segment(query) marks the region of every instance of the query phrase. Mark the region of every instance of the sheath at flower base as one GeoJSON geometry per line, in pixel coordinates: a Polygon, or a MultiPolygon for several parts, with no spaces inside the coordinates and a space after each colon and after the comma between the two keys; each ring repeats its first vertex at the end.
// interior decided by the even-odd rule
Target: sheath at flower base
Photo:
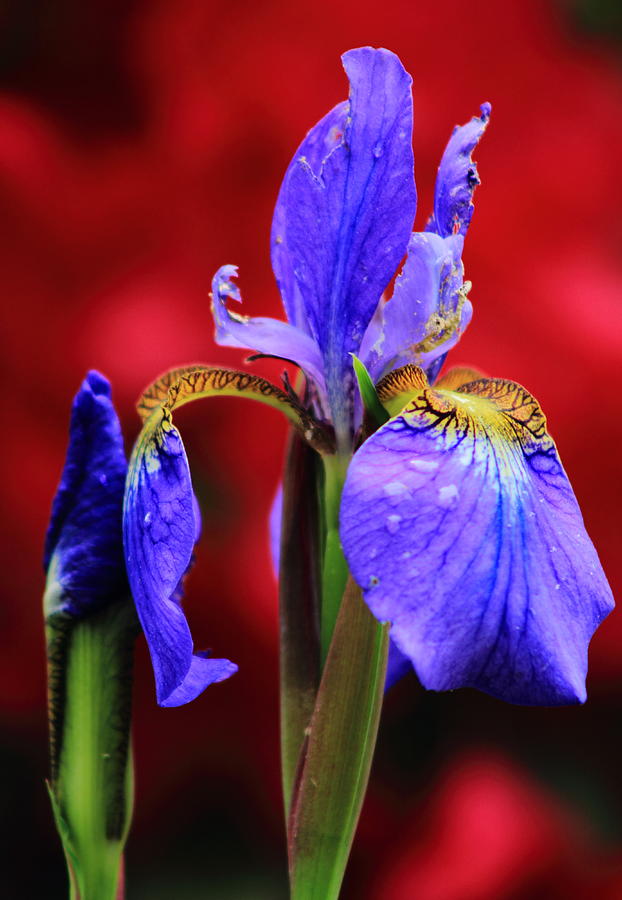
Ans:
{"type": "Polygon", "coordinates": [[[351,462],[342,497],[341,538],[347,561],[371,611],[380,622],[391,622],[391,639],[412,664],[424,687],[441,691],[470,685],[512,703],[550,705],[584,702],[588,647],[593,631],[614,606],[611,593],[540,408],[532,396],[520,385],[497,379],[474,379],[473,371],[453,370],[431,389],[422,371],[411,365],[386,377],[378,388],[380,398],[392,412],[401,410],[364,443],[351,462]]]}

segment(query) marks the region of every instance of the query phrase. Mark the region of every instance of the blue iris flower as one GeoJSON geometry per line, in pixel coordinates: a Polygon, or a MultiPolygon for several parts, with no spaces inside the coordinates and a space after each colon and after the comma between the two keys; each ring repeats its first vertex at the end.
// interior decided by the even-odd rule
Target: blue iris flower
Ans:
{"type": "Polygon", "coordinates": [[[367,47],[347,52],[342,60],[350,82],[350,98],[330,111],[306,136],[286,171],[274,214],[271,242],[273,267],[289,323],[263,318],[244,318],[226,308],[227,299],[241,300],[232,278],[238,273],[234,266],[221,267],[213,280],[213,309],[218,343],[249,348],[296,362],[306,373],[314,389],[316,410],[332,422],[340,450],[349,448],[359,418],[355,393],[351,354],[359,356],[375,380],[404,362],[416,362],[434,375],[448,350],[455,344],[471,319],[472,309],[463,280],[462,247],[473,209],[471,197],[479,178],[470,155],[487,125],[491,105],[483,104],[480,116],[454,131],[439,166],[433,214],[424,232],[412,233],[417,201],[412,143],[413,113],[410,77],[395,54],[367,47]],[[382,296],[406,257],[390,300],[382,296]]]}
{"type": "MultiPolygon", "coordinates": [[[[359,440],[362,411],[353,373],[352,353],[363,361],[391,418],[354,453],[344,488],[339,521],[344,554],[374,616],[392,626],[391,678],[412,665],[425,687],[441,690],[469,685],[516,703],[554,704],[584,701],[588,643],[595,628],[613,606],[610,591],[538,403],[519,384],[483,377],[471,370],[455,370],[436,380],[444,359],[469,324],[472,312],[461,256],[473,209],[472,196],[479,179],[471,155],[488,123],[491,105],[453,132],[439,166],[432,214],[423,232],[412,232],[417,200],[413,172],[411,78],[393,53],[367,47],[347,52],[342,59],[350,84],[350,98],[330,111],[305,137],[286,172],[275,209],[272,231],[272,262],[288,321],[245,317],[228,308],[229,300],[240,301],[235,266],[223,266],[214,276],[212,297],[217,342],[296,362],[307,376],[307,411],[334,436],[333,452],[350,457],[359,440]],[[390,297],[386,293],[403,259],[390,297]]],[[[168,630],[166,603],[191,555],[195,523],[187,461],[171,416],[175,395],[156,408],[152,398],[164,395],[158,386],[146,395],[150,422],[135,452],[126,500],[126,543],[130,580],[146,632],[165,634],[151,649],[165,664],[178,637],[168,630]]],[[[183,369],[166,380],[185,396],[196,389],[183,369]]]]}
{"type": "MultiPolygon", "coordinates": [[[[112,402],[110,384],[100,373],[91,370],[87,375],[74,400],[70,428],[70,438],[65,465],[53,506],[45,544],[44,565],[48,575],[45,599],[46,616],[82,617],[130,595],[123,544],[122,511],[128,466],[125,455],[120,424],[112,402]]],[[[127,556],[140,562],[140,578],[133,567],[130,580],[140,620],[150,645],[166,639],[165,626],[174,631],[174,655],[166,654],[178,667],[172,672],[163,665],[155,671],[160,705],[177,705],[191,699],[208,684],[222,680],[236,671],[236,666],[227,660],[207,658],[207,654],[193,654],[192,642],[181,610],[182,580],[191,562],[192,548],[198,535],[200,519],[195,497],[190,493],[191,538],[188,548],[175,558],[176,548],[164,520],[167,513],[166,501],[160,504],[160,515],[152,531],[143,523],[147,535],[146,552],[130,526],[125,537],[134,551],[127,556]],[[168,587],[167,577],[173,577],[175,583],[167,600],[167,615],[160,615],[155,626],[149,615],[149,603],[142,602],[145,582],[153,579],[154,590],[160,592],[168,587]],[[196,686],[196,670],[201,671],[200,688],[196,686]]],[[[177,522],[171,534],[183,533],[186,523],[180,515],[171,490],[166,496],[177,522]]],[[[154,477],[157,490],[159,476],[177,482],[179,472],[164,468],[154,477]]]]}
{"type": "Polygon", "coordinates": [[[74,617],[82,617],[129,594],[121,536],[122,505],[127,466],[120,425],[113,405],[109,382],[96,371],[89,371],[73,402],[69,445],[62,477],[53,504],[51,518],[45,542],[44,566],[48,574],[46,593],[46,615],[63,614],[74,617]]]}

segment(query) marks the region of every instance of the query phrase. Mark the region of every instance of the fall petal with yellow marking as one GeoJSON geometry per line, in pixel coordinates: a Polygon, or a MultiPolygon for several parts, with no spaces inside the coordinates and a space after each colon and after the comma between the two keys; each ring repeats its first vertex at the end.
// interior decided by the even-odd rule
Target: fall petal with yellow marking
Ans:
{"type": "Polygon", "coordinates": [[[348,564],[377,620],[392,622],[391,638],[411,662],[424,686],[437,691],[471,686],[513,703],[548,705],[584,702],[588,644],[594,631],[613,606],[611,593],[595,550],[585,530],[580,510],[537,401],[520,385],[497,379],[481,379],[454,390],[423,388],[401,412],[379,429],[357,452],[348,472],[341,508],[341,537],[348,564]]]}

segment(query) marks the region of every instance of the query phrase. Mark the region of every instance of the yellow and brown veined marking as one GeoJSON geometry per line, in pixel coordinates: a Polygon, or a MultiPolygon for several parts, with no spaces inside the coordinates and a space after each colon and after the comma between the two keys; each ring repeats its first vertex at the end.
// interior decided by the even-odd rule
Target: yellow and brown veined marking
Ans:
{"type": "Polygon", "coordinates": [[[329,430],[289,395],[265,379],[251,373],[199,365],[171,369],[155,381],[144,391],[137,404],[137,411],[145,423],[157,408],[162,409],[164,418],[170,418],[173,410],[192,401],[212,397],[242,397],[260,402],[282,412],[290,422],[301,434],[309,445],[322,454],[335,452],[329,430]]]}
{"type": "Polygon", "coordinates": [[[460,434],[474,428],[487,431],[491,439],[501,437],[509,441],[518,440],[525,450],[537,444],[541,452],[554,444],[546,430],[546,419],[536,399],[520,384],[503,379],[485,377],[479,371],[469,368],[455,368],[450,370],[431,388],[423,370],[411,364],[390,373],[382,379],[377,388],[379,398],[391,414],[416,412],[432,425],[442,424],[444,429],[453,428],[460,434]]]}

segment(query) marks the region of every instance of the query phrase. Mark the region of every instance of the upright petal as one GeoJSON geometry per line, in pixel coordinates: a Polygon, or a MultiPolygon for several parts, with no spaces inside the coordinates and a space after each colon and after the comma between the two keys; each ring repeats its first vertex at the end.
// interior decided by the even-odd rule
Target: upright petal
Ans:
{"type": "Polygon", "coordinates": [[[460,386],[457,391],[423,389],[405,409],[373,435],[358,451],[349,469],[341,509],[341,537],[348,562],[375,617],[392,623],[391,635],[400,650],[410,658],[424,686],[438,691],[470,685],[514,703],[551,705],[584,701],[588,643],[595,629],[613,607],[611,593],[538,404],[523,388],[510,382],[485,379],[460,386]]]}
{"type": "Polygon", "coordinates": [[[491,104],[485,103],[480,107],[482,115],[473,117],[469,122],[462,126],[456,126],[443,155],[439,168],[435,188],[434,211],[426,227],[426,231],[434,232],[444,237],[454,234],[465,235],[473,214],[472,196],[475,188],[480,182],[476,166],[471,157],[472,152],[486,129],[491,111],[491,104]]]}
{"type": "Polygon", "coordinates": [[[413,233],[409,243],[407,260],[396,282],[392,298],[387,302],[382,301],[368,327],[359,354],[376,380],[395,367],[413,363],[425,369],[432,380],[438,372],[447,353],[459,340],[472,318],[472,305],[466,297],[469,286],[463,284],[464,270],[461,258],[464,238],[473,213],[472,194],[480,182],[471,154],[486,128],[491,110],[490,104],[482,104],[480,117],[474,117],[464,126],[456,127],[441,160],[436,183],[434,210],[424,233],[413,233]]]}
{"type": "MultiPolygon", "coordinates": [[[[339,141],[319,165],[318,159],[298,157],[288,170],[281,191],[278,214],[283,253],[289,257],[289,272],[293,270],[310,330],[322,350],[329,399],[336,428],[341,436],[349,432],[352,404],[352,367],[349,352],[356,352],[381,295],[404,254],[416,210],[416,194],[413,177],[411,79],[394,53],[367,47],[347,52],[342,59],[350,82],[349,112],[339,141]]],[[[339,114],[321,122],[319,135],[310,137],[314,148],[323,146],[332,126],[340,119],[339,114]]]]}
{"type": "Polygon", "coordinates": [[[45,542],[44,565],[50,574],[46,597],[47,613],[63,612],[73,615],[83,615],[126,594],[128,589],[122,550],[121,517],[124,484],[127,467],[120,425],[112,403],[110,383],[96,371],[89,371],[74,400],[71,417],[69,446],[59,487],[53,503],[51,519],[45,542]]]}
{"type": "Polygon", "coordinates": [[[210,684],[224,680],[238,669],[227,659],[213,659],[204,654],[194,654],[192,637],[181,605],[181,583],[190,565],[195,541],[199,529],[188,463],[181,438],[167,411],[157,409],[146,423],[134,449],[127,478],[123,526],[127,570],[138,614],[149,645],[156,682],[157,702],[162,706],[176,706],[191,701],[210,684]]]}
{"type": "Polygon", "coordinates": [[[471,319],[472,309],[463,280],[463,267],[461,259],[463,240],[461,234],[442,237],[433,233],[413,233],[410,239],[407,258],[401,273],[396,280],[393,295],[380,309],[366,332],[361,348],[361,355],[375,381],[394,368],[413,363],[427,370],[456,344],[471,319]]]}
{"type": "Polygon", "coordinates": [[[308,334],[292,325],[285,322],[265,317],[250,318],[228,310],[226,303],[228,298],[241,303],[241,296],[238,288],[232,279],[237,277],[237,266],[225,265],[217,271],[212,282],[212,308],[216,329],[216,342],[223,346],[249,348],[264,354],[281,358],[297,363],[315,383],[321,399],[326,397],[326,387],[324,378],[322,357],[316,341],[308,334]]]}
{"type": "Polygon", "coordinates": [[[285,242],[285,230],[288,214],[286,201],[288,177],[292,169],[298,166],[300,159],[304,159],[313,172],[319,172],[326,157],[342,142],[349,110],[349,103],[345,101],[338,104],[310,130],[298,148],[287,170],[280,189],[273,217],[271,233],[271,259],[273,269],[289,322],[309,334],[310,328],[305,311],[301,293],[296,280],[294,268],[294,261],[285,242]]]}

